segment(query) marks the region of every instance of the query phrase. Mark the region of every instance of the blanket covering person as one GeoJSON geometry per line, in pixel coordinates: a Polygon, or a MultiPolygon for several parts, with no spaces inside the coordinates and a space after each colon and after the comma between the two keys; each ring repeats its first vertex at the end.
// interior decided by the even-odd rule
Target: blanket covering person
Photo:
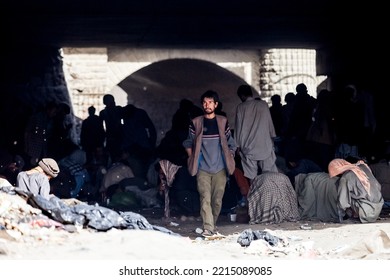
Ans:
{"type": "Polygon", "coordinates": [[[250,224],[269,223],[280,223],[284,221],[295,221],[299,220],[299,216],[297,198],[295,191],[288,177],[282,173],[272,172],[266,172],[259,175],[252,182],[248,196],[248,213],[250,217],[250,224]]]}
{"type": "Polygon", "coordinates": [[[374,176],[369,167],[364,161],[360,160],[355,164],[353,164],[343,159],[336,158],[330,162],[328,168],[330,177],[341,176],[338,182],[338,197],[339,217],[341,222],[345,214],[347,209],[351,208],[354,213],[358,214],[359,218],[362,223],[375,222],[378,218],[382,209],[384,202],[381,191],[381,185],[374,176]]]}
{"type": "Polygon", "coordinates": [[[337,202],[338,198],[337,185],[338,177],[334,177],[330,178],[328,173],[324,172],[313,172],[311,173],[301,173],[295,176],[295,190],[297,194],[299,211],[301,220],[309,220],[325,222],[339,222],[339,216],[337,202]]]}

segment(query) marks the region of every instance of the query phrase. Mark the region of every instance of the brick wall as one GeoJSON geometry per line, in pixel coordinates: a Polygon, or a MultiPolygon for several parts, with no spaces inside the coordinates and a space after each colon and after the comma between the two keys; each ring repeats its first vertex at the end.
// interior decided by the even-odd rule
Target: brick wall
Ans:
{"type": "MultiPolygon", "coordinates": [[[[198,104],[198,97],[204,92],[190,90],[197,88],[196,81],[190,82],[185,90],[186,96],[174,89],[166,96],[159,96],[147,89],[134,86],[135,82],[131,82],[132,75],[138,71],[142,71],[152,64],[166,60],[183,59],[193,59],[207,63],[213,63],[226,69],[230,74],[240,79],[234,84],[224,86],[210,83],[209,87],[215,87],[222,97],[224,108],[232,125],[234,121],[235,106],[240,102],[235,93],[238,83],[249,83],[267,102],[273,94],[280,94],[283,100],[286,93],[291,91],[295,92],[295,86],[303,81],[308,87],[309,93],[316,97],[316,86],[323,80],[316,76],[316,54],[314,50],[281,49],[255,50],[240,51],[236,50],[189,50],[142,49],[102,48],[65,48],[63,52],[63,62],[65,75],[75,114],[80,119],[87,118],[87,108],[92,105],[96,107],[98,112],[103,109],[102,96],[108,92],[115,96],[118,105],[124,106],[129,103],[133,103],[147,111],[156,125],[160,140],[170,128],[171,117],[176,109],[181,98],[188,98],[198,104]]],[[[189,70],[189,76],[199,77],[200,75],[189,70]]],[[[217,77],[221,80],[220,84],[227,83],[223,79],[234,79],[217,77]]],[[[169,69],[161,69],[162,74],[169,69]]]]}

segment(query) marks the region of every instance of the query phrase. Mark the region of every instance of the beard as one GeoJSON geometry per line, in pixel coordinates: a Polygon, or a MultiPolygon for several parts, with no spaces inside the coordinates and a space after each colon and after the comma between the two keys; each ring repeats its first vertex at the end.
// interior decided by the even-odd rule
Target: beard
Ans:
{"type": "Polygon", "coordinates": [[[208,108],[206,109],[204,109],[204,113],[207,115],[210,115],[214,113],[215,111],[215,110],[208,108]]]}

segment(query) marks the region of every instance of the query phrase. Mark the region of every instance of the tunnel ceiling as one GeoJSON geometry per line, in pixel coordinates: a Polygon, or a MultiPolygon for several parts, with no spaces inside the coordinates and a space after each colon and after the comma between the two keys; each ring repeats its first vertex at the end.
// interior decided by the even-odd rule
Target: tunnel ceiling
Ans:
{"type": "Polygon", "coordinates": [[[60,47],[94,47],[121,46],[125,47],[212,48],[230,49],[238,48],[291,47],[307,47],[311,48],[336,47],[356,42],[362,43],[376,39],[371,31],[384,29],[383,18],[374,16],[368,22],[367,17],[373,12],[382,9],[370,2],[363,2],[361,8],[355,1],[351,7],[346,1],[282,0],[242,0],[238,1],[230,0],[217,1],[209,0],[164,0],[160,1],[142,0],[39,0],[33,1],[17,0],[12,2],[4,1],[1,5],[3,35],[7,33],[8,42],[15,44],[25,44],[48,45],[60,47]]]}

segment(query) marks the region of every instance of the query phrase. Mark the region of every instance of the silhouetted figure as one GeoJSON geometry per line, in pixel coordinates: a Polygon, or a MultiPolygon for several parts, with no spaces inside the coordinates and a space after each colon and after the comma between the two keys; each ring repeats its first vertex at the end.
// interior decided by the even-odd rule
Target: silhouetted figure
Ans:
{"type": "Polygon", "coordinates": [[[275,152],[278,155],[283,155],[283,147],[282,136],[283,116],[281,99],[280,95],[276,94],[275,94],[270,98],[272,103],[270,107],[270,112],[273,123],[275,129],[276,137],[273,138],[274,142],[275,152]]]}
{"type": "Polygon", "coordinates": [[[282,137],[285,138],[288,130],[289,124],[291,117],[292,112],[294,107],[295,99],[296,95],[292,92],[288,92],[285,96],[284,101],[286,102],[285,103],[282,107],[282,119],[283,117],[281,132],[282,137]]]}
{"type": "Polygon", "coordinates": [[[334,112],[331,92],[323,88],[319,93],[317,97],[317,105],[313,113],[312,122],[307,135],[306,147],[307,157],[319,165],[323,171],[327,170],[329,162],[334,159],[335,153],[335,140],[334,117],[334,112]]]}
{"type": "Polygon", "coordinates": [[[110,94],[103,95],[103,103],[106,107],[100,111],[99,116],[103,122],[105,129],[105,147],[110,157],[111,162],[113,162],[120,158],[122,153],[123,133],[122,121],[123,117],[123,107],[116,105],[114,96],[110,94]]]}
{"type": "Polygon", "coordinates": [[[187,138],[188,132],[188,128],[187,131],[181,130],[177,130],[171,129],[166,133],[165,137],[161,140],[159,145],[157,148],[157,158],[164,159],[168,160],[176,165],[181,166],[187,166],[187,154],[181,144],[187,138]],[[177,146],[178,143],[181,146],[177,146]]]}
{"type": "MultiPolygon", "coordinates": [[[[286,137],[288,129],[290,119],[292,111],[294,107],[295,95],[293,92],[289,92],[285,95],[284,99],[285,103],[281,108],[281,112],[282,118],[279,137],[278,137],[274,140],[276,147],[276,152],[279,157],[283,157],[283,162],[285,157],[286,149],[286,137]]],[[[280,161],[277,166],[280,167],[280,161]]]]}
{"type": "Polygon", "coordinates": [[[288,153],[293,150],[295,154],[296,153],[300,154],[301,159],[305,157],[305,152],[304,147],[307,133],[311,124],[312,114],[314,109],[316,105],[316,99],[309,95],[306,85],[301,83],[296,86],[296,91],[294,107],[291,114],[289,125],[286,135],[286,158],[288,161],[288,153]]]}
{"type": "Polygon", "coordinates": [[[103,123],[101,119],[95,114],[96,110],[94,106],[90,106],[88,109],[89,116],[82,122],[80,136],[80,142],[81,146],[86,153],[87,161],[88,163],[92,161],[96,157],[97,149],[104,147],[104,143],[105,133],[103,123]]]}
{"type": "MultiPolygon", "coordinates": [[[[181,99],[178,110],[174,114],[172,118],[172,124],[171,129],[167,132],[165,136],[161,141],[157,149],[157,157],[163,160],[167,160],[176,165],[179,166],[185,167],[186,171],[182,171],[183,178],[185,178],[187,174],[190,178],[189,181],[195,181],[196,186],[196,178],[189,176],[187,168],[187,160],[188,156],[186,151],[182,144],[184,140],[188,138],[188,129],[190,125],[193,118],[203,115],[203,110],[199,107],[193,104],[193,102],[187,99],[181,99]]],[[[181,187],[179,182],[178,185],[178,189],[189,187],[192,183],[186,186],[181,187]]],[[[174,196],[175,190],[169,193],[174,196]]],[[[183,182],[184,180],[180,181],[183,182]]]]}
{"type": "Polygon", "coordinates": [[[131,158],[139,163],[141,168],[141,174],[137,174],[135,175],[146,179],[146,174],[149,166],[155,157],[155,153],[157,134],[156,129],[152,121],[146,111],[131,104],[129,104],[124,107],[123,114],[123,124],[124,138],[122,144],[123,151],[131,158]]]}
{"type": "Polygon", "coordinates": [[[185,149],[182,144],[185,139],[187,139],[188,133],[188,128],[190,124],[191,120],[191,113],[192,101],[190,104],[191,106],[181,106],[187,101],[181,101],[179,109],[175,113],[172,118],[172,124],[171,129],[167,132],[157,148],[157,157],[161,159],[165,159],[179,166],[186,166],[188,157],[185,149]]]}
{"type": "Polygon", "coordinates": [[[275,130],[276,135],[279,137],[281,136],[281,132],[283,123],[283,119],[282,106],[281,99],[280,95],[276,94],[272,96],[271,97],[271,101],[272,103],[270,107],[270,111],[275,130]]]}
{"type": "MultiPolygon", "coordinates": [[[[182,144],[185,139],[186,141],[188,134],[188,129],[192,118],[195,105],[190,100],[184,99],[180,101],[179,109],[174,114],[172,118],[172,124],[171,129],[167,132],[157,148],[157,157],[168,166],[178,166],[178,169],[164,170],[159,162],[156,168],[159,170],[160,184],[160,192],[164,193],[165,201],[165,203],[169,202],[168,208],[171,205],[176,205],[184,215],[195,216],[199,216],[199,206],[200,208],[199,194],[197,190],[197,184],[196,177],[189,174],[187,167],[187,160],[188,156],[186,151],[182,144]],[[174,172],[174,179],[170,187],[164,182],[168,182],[167,177],[174,172]],[[173,164],[166,163],[168,161],[173,164]],[[168,198],[165,197],[168,194],[168,198]]],[[[169,210],[165,204],[166,210],[165,216],[169,216],[169,210]]]]}
{"type": "Polygon", "coordinates": [[[181,122],[185,122],[188,124],[187,127],[188,130],[188,126],[193,118],[203,115],[203,111],[200,107],[196,106],[193,102],[187,99],[182,99],[180,102],[179,108],[174,114],[172,118],[172,126],[174,123],[177,124],[181,122]]]}

